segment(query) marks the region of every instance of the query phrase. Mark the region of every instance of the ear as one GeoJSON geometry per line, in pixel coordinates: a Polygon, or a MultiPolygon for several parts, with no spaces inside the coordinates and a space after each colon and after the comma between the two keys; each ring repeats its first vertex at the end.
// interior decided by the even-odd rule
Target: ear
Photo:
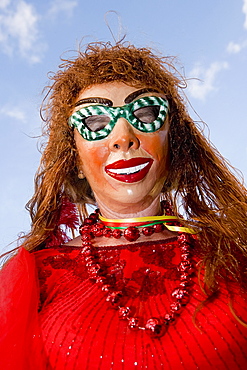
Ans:
{"type": "Polygon", "coordinates": [[[78,173],[78,178],[80,179],[84,179],[85,177],[84,173],[80,170],[78,173]]]}
{"type": "Polygon", "coordinates": [[[76,164],[78,172],[78,175],[77,175],[79,179],[84,179],[85,177],[85,176],[82,169],[82,162],[78,155],[78,151],[76,154],[76,164]]]}

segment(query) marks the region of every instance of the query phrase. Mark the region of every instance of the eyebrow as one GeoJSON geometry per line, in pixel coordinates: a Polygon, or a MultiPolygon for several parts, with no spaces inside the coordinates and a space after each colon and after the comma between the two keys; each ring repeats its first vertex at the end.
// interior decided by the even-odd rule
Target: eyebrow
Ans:
{"type": "MultiPolygon", "coordinates": [[[[84,98],[78,101],[75,105],[75,107],[79,106],[83,104],[90,103],[97,103],[105,105],[111,107],[113,106],[113,102],[110,99],[97,97],[90,97],[88,98],[84,98]]],[[[138,97],[139,96],[145,93],[153,92],[158,93],[159,93],[159,91],[155,89],[149,88],[144,88],[133,92],[127,96],[124,100],[125,103],[128,104],[138,97]]]]}
{"type": "Polygon", "coordinates": [[[145,88],[135,91],[127,96],[124,101],[127,105],[128,104],[138,97],[138,96],[143,94],[146,93],[152,92],[159,93],[159,91],[155,89],[149,88],[145,88]]]}
{"type": "Polygon", "coordinates": [[[86,103],[97,103],[112,107],[113,106],[113,102],[110,99],[97,97],[92,97],[88,98],[85,98],[78,101],[75,105],[76,107],[86,103]]]}

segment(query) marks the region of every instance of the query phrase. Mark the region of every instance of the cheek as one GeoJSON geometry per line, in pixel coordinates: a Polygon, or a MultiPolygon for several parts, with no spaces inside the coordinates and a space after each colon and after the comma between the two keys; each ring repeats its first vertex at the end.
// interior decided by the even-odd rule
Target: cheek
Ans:
{"type": "Polygon", "coordinates": [[[142,141],[143,149],[160,162],[165,162],[168,160],[169,156],[169,147],[168,135],[167,131],[154,134],[148,139],[147,138],[147,137],[142,141]]]}
{"type": "Polygon", "coordinates": [[[95,146],[96,143],[88,143],[82,147],[78,148],[79,154],[82,164],[83,168],[97,168],[102,167],[106,161],[108,157],[108,153],[107,146],[102,144],[97,143],[95,146]]]}

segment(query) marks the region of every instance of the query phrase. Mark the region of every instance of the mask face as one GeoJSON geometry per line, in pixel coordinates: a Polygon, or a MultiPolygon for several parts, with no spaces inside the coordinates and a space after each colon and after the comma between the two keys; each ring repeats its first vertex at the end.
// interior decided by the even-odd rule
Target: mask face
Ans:
{"type": "Polygon", "coordinates": [[[147,133],[151,133],[160,129],[163,125],[168,112],[168,102],[165,98],[152,96],[143,97],[121,107],[111,107],[104,105],[92,105],[84,107],[73,113],[69,119],[69,125],[77,129],[78,131],[84,139],[90,141],[103,139],[109,135],[115,126],[117,121],[121,117],[125,118],[133,127],[142,132],[147,133]]]}
{"type": "Polygon", "coordinates": [[[121,82],[110,82],[91,86],[80,92],[72,117],[77,117],[80,121],[74,130],[74,135],[80,169],[83,173],[91,187],[98,205],[103,215],[108,214],[108,218],[123,218],[133,214],[138,214],[152,205],[157,205],[158,209],[152,209],[149,214],[158,214],[160,193],[169,170],[169,124],[168,105],[165,95],[152,89],[152,92],[144,86],[137,88],[125,84],[121,82]]]}

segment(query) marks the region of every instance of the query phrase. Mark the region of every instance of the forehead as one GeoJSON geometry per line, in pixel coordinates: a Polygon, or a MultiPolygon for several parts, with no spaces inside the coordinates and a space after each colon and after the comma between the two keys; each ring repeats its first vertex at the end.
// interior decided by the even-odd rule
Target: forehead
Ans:
{"type": "Polygon", "coordinates": [[[153,88],[154,89],[145,87],[147,86],[135,87],[126,84],[122,82],[112,82],[108,83],[97,84],[93,85],[80,92],[77,100],[76,105],[82,105],[90,103],[89,98],[98,98],[107,99],[112,102],[112,106],[121,106],[129,103],[139,97],[144,96],[148,96],[152,95],[159,96],[164,96],[164,94],[161,94],[157,89],[153,88]]]}

